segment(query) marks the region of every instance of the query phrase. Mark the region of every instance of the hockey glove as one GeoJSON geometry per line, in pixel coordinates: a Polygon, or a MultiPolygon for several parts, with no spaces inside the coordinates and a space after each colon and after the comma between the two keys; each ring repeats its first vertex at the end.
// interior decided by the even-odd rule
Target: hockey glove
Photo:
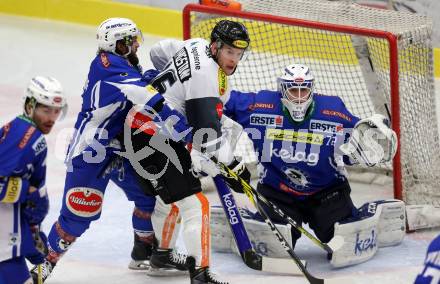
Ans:
{"type": "Polygon", "coordinates": [[[220,171],[216,163],[211,160],[209,156],[193,148],[191,151],[191,158],[193,166],[193,170],[197,173],[205,173],[210,176],[214,177],[220,174],[220,171]]]}
{"type": "MultiPolygon", "coordinates": [[[[228,167],[241,178],[248,183],[250,182],[251,174],[247,168],[246,167],[243,161],[239,162],[236,158],[228,167]]],[[[236,180],[235,178],[223,175],[223,178],[229,187],[229,188],[238,193],[244,193],[243,188],[240,182],[241,181],[236,180]]]]}
{"type": "Polygon", "coordinates": [[[43,232],[39,231],[39,230],[38,226],[33,226],[31,229],[32,233],[32,237],[34,242],[34,248],[31,253],[27,254],[25,256],[32,264],[37,265],[43,263],[46,256],[47,256],[48,252],[47,241],[47,237],[43,232]]]}
{"type": "Polygon", "coordinates": [[[397,150],[397,138],[396,134],[389,126],[389,120],[379,114],[372,115],[372,117],[360,120],[355,126],[348,143],[341,145],[340,149],[344,154],[348,156],[356,163],[363,163],[370,167],[380,163],[388,162],[392,160],[397,150]]]}
{"type": "Polygon", "coordinates": [[[41,223],[47,214],[49,209],[49,201],[48,197],[46,193],[46,187],[42,187],[29,193],[23,207],[22,212],[23,216],[27,219],[28,223],[32,225],[36,225],[41,223]]]}

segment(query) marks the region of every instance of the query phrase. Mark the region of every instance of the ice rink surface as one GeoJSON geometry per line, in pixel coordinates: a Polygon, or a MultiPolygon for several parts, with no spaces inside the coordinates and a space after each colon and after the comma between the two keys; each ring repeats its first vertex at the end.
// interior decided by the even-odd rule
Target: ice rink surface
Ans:
{"type": "MultiPolygon", "coordinates": [[[[88,71],[90,63],[96,53],[95,28],[86,26],[26,18],[0,15],[0,51],[1,57],[0,80],[0,120],[1,126],[22,111],[22,93],[30,78],[36,75],[49,75],[57,78],[62,84],[68,97],[69,111],[67,118],[57,123],[53,131],[47,138],[49,146],[47,183],[51,202],[50,212],[44,223],[43,230],[47,232],[58,216],[61,205],[65,172],[63,161],[67,138],[73,125],[81,103],[81,93],[88,71]]],[[[114,185],[110,185],[106,192],[101,219],[92,223],[90,228],[73,246],[58,264],[52,275],[46,283],[172,283],[189,283],[188,277],[150,278],[143,272],[127,270],[133,239],[133,235],[131,223],[132,203],[128,202],[123,192],[114,185]]],[[[296,252],[308,262],[311,273],[317,277],[326,278],[343,277],[338,283],[412,283],[422,266],[427,245],[437,235],[439,231],[426,231],[408,234],[400,246],[380,249],[374,258],[366,263],[342,269],[332,269],[326,258],[326,254],[305,238],[301,238],[296,247],[296,252]]],[[[220,280],[243,284],[272,283],[282,284],[307,283],[304,277],[281,276],[254,271],[246,267],[237,255],[213,253],[212,258],[213,271],[218,274],[220,280]]],[[[392,186],[368,185],[352,183],[353,198],[357,206],[366,201],[392,197],[392,186]]],[[[146,68],[151,66],[147,54],[149,46],[161,38],[147,35],[144,31],[144,43],[139,53],[142,65],[146,68]]],[[[220,204],[215,193],[210,191],[209,196],[212,204],[220,204]]]]}

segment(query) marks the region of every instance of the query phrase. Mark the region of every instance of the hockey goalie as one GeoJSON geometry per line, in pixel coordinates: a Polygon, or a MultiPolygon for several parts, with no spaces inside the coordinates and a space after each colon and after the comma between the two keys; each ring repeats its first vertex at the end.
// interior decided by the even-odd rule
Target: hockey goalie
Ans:
{"type": "MultiPolygon", "coordinates": [[[[278,91],[263,90],[253,94],[233,91],[225,107],[224,114],[239,123],[246,131],[253,144],[259,160],[259,178],[257,192],[291,218],[297,227],[289,224],[267,204],[259,204],[269,215],[272,221],[278,223],[278,227],[293,248],[301,236],[302,224],[307,224],[317,238],[312,239],[321,246],[329,247],[331,263],[334,267],[342,267],[363,262],[373,257],[379,247],[400,244],[405,234],[405,206],[402,201],[393,199],[369,202],[359,208],[355,207],[350,196],[351,190],[344,165],[363,164],[370,167],[391,161],[396,153],[397,145],[396,133],[389,127],[389,120],[382,115],[376,114],[368,118],[361,119],[351,114],[339,97],[317,94],[313,92],[315,79],[308,66],[300,64],[286,66],[277,79],[278,91]]],[[[285,251],[274,237],[258,212],[242,210],[246,228],[255,250],[264,255],[283,258],[288,256],[285,251]]],[[[233,238],[229,231],[223,212],[218,208],[212,208],[212,215],[214,248],[221,251],[230,251],[234,246],[233,238]]],[[[228,184],[235,192],[242,192],[242,185],[230,177],[228,184]]],[[[248,175],[242,164],[231,165],[237,174],[244,176],[248,175]]]]}

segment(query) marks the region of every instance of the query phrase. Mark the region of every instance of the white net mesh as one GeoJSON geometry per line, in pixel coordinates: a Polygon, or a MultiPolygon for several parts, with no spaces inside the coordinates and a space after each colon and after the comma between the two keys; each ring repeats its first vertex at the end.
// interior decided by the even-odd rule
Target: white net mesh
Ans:
{"type": "MultiPolygon", "coordinates": [[[[306,64],[310,67],[316,78],[316,91],[323,94],[341,96],[352,113],[360,117],[367,117],[375,113],[381,113],[388,116],[391,98],[391,82],[398,79],[399,85],[398,91],[400,110],[400,134],[402,179],[393,181],[401,184],[403,197],[408,204],[429,204],[440,205],[440,192],[436,184],[439,179],[440,169],[440,154],[435,105],[431,37],[432,24],[430,20],[424,16],[409,13],[375,9],[344,1],[308,0],[241,0],[243,10],[272,16],[257,16],[252,19],[245,19],[238,16],[233,19],[243,22],[248,29],[251,39],[251,51],[246,61],[242,62],[231,80],[234,88],[243,91],[257,91],[263,89],[275,90],[277,77],[285,66],[296,62],[306,64]],[[398,37],[398,75],[395,79],[390,76],[390,44],[387,39],[374,36],[360,35],[356,32],[359,28],[391,32],[398,37]],[[273,16],[307,20],[283,24],[275,23],[269,18],[273,16]],[[343,25],[352,29],[343,33],[334,31],[329,24],[343,25]],[[321,28],[312,28],[308,21],[324,23],[321,28]]],[[[191,12],[190,37],[209,38],[210,31],[218,20],[226,17],[209,13],[191,12]]],[[[248,142],[242,142],[240,151],[247,162],[255,162],[252,147],[248,142]]],[[[391,165],[384,165],[383,169],[393,170],[391,165]]]]}

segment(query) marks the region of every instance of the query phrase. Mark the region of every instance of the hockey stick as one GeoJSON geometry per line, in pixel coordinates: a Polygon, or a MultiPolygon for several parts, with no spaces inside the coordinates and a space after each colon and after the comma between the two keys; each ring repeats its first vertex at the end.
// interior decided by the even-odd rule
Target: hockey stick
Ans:
{"type": "MultiPolygon", "coordinates": [[[[224,210],[239,251],[244,263],[251,269],[267,272],[289,274],[298,275],[304,273],[304,274],[308,273],[302,261],[296,256],[295,261],[300,269],[296,271],[294,265],[292,268],[292,262],[290,259],[272,258],[260,255],[253,249],[242,221],[241,217],[230,189],[229,189],[220,175],[213,178],[224,210]]],[[[310,282],[313,283],[322,283],[320,282],[310,282]]]]}
{"type": "MultiPolygon", "coordinates": [[[[295,253],[284,237],[280,232],[279,230],[270,219],[269,217],[262,207],[257,202],[256,206],[258,210],[258,211],[262,216],[264,219],[266,223],[270,228],[272,232],[277,238],[282,246],[295,262],[304,275],[308,280],[311,284],[325,283],[323,279],[317,278],[310,274],[306,268],[302,263],[299,258],[295,253]]],[[[258,196],[257,199],[258,201],[258,196]]]]}
{"type": "Polygon", "coordinates": [[[42,273],[42,264],[38,264],[38,284],[43,284],[42,273]]]}
{"type": "Polygon", "coordinates": [[[231,177],[235,179],[240,182],[244,192],[255,206],[257,206],[254,197],[255,196],[259,202],[260,201],[267,205],[271,210],[281,217],[285,222],[291,225],[300,232],[309,238],[310,240],[323,249],[328,253],[328,259],[331,259],[333,253],[333,249],[327,244],[323,243],[312,234],[301,226],[297,222],[287,215],[284,212],[271,202],[269,201],[250,185],[225,165],[221,163],[216,163],[220,166],[221,174],[224,176],[229,178],[231,177]]]}

